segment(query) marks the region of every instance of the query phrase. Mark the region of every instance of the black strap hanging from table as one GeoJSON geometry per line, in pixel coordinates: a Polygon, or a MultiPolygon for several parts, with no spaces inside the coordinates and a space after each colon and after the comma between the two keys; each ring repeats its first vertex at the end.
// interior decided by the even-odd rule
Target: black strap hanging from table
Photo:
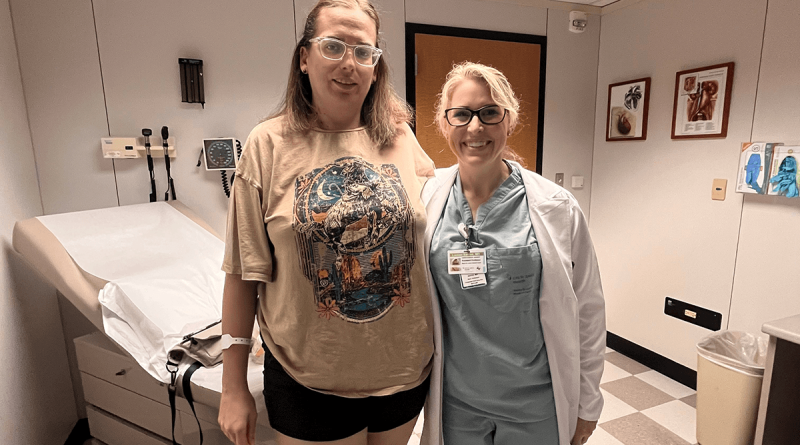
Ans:
{"type": "MultiPolygon", "coordinates": [[[[191,377],[196,370],[203,366],[199,361],[195,361],[192,365],[189,366],[183,374],[181,380],[181,384],[184,398],[187,400],[196,420],[200,437],[200,445],[203,445],[203,435],[201,426],[195,410],[191,388],[191,377]]],[[[172,376],[171,383],[168,387],[170,407],[172,416],[172,441],[173,445],[178,445],[175,439],[174,433],[176,417],[176,408],[175,401],[177,389],[175,384],[177,377],[177,366],[175,371],[171,371],[172,376]]]]}

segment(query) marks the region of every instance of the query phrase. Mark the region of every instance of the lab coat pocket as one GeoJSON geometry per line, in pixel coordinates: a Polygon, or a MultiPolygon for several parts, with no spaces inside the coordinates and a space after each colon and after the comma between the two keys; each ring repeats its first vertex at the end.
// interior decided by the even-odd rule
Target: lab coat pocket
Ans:
{"type": "Polygon", "coordinates": [[[487,251],[487,263],[490,291],[490,304],[499,312],[513,312],[520,311],[527,312],[532,309],[533,301],[537,294],[539,289],[542,266],[538,243],[534,243],[527,246],[508,248],[491,249],[487,251]]]}

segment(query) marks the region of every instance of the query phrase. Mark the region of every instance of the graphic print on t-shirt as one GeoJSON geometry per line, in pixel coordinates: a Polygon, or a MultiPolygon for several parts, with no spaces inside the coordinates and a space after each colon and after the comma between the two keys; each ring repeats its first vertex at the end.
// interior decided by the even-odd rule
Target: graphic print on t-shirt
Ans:
{"type": "Polygon", "coordinates": [[[316,310],[321,318],[341,317],[345,320],[358,323],[374,321],[382,317],[394,306],[404,307],[410,300],[410,271],[415,259],[414,212],[401,181],[397,167],[392,164],[373,165],[358,157],[343,157],[321,168],[316,169],[296,179],[293,227],[300,255],[301,269],[314,286],[316,310]]]}

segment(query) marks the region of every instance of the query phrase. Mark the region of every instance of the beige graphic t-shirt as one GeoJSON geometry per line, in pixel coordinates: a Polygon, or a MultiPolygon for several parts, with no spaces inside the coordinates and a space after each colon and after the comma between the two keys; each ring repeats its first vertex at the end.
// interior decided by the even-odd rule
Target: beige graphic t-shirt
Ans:
{"type": "Polygon", "coordinates": [[[231,198],[223,270],[260,283],[258,317],[262,337],[277,360],[294,379],[308,388],[349,398],[391,394],[416,387],[429,375],[433,350],[432,317],[426,281],[423,241],[426,219],[419,192],[426,179],[433,175],[433,164],[417,142],[407,124],[391,146],[376,148],[364,128],[338,132],[312,131],[305,136],[286,132],[279,117],[258,125],[247,139],[237,171],[231,198]]]}

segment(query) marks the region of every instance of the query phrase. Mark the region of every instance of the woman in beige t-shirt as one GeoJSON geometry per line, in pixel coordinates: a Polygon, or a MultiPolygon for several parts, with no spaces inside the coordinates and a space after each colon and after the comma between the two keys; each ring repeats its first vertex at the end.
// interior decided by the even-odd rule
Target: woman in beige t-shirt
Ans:
{"type": "MultiPolygon", "coordinates": [[[[286,97],[280,111],[251,131],[239,163],[231,199],[223,270],[227,273],[223,301],[223,332],[234,337],[249,337],[256,315],[266,349],[264,394],[271,426],[277,431],[279,444],[297,444],[312,441],[354,445],[406,443],[427,395],[433,353],[432,316],[426,281],[427,262],[422,242],[426,221],[420,193],[424,181],[433,174],[433,163],[420,148],[409,127],[410,109],[393,91],[378,42],[379,16],[368,0],[320,0],[310,12],[293,56],[286,97]]],[[[256,408],[245,379],[248,347],[235,344],[226,350],[219,424],[235,445],[254,444],[256,408]]]]}

